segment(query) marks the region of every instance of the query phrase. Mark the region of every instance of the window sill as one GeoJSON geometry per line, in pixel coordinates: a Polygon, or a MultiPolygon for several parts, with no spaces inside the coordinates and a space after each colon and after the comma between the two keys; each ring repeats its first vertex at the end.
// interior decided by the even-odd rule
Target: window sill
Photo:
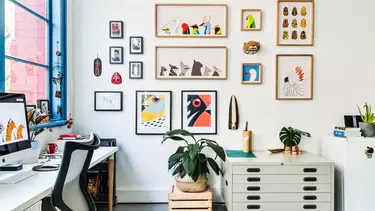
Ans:
{"type": "Polygon", "coordinates": [[[35,130],[45,128],[52,128],[59,127],[67,125],[69,121],[67,120],[59,120],[57,121],[52,121],[47,123],[41,124],[40,124],[37,126],[31,127],[31,130],[35,130]]]}

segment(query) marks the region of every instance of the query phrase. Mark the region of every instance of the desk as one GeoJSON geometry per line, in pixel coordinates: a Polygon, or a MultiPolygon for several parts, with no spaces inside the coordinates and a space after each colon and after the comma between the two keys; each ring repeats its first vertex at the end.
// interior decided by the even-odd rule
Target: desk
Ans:
{"type": "MultiPolygon", "coordinates": [[[[41,172],[27,179],[16,184],[12,184],[0,185],[0,203],[1,211],[22,211],[26,209],[36,203],[40,201],[44,198],[50,195],[56,179],[58,174],[58,170],[54,172],[41,172]]],[[[100,162],[108,158],[110,159],[108,163],[109,167],[108,175],[109,177],[109,211],[113,211],[113,175],[114,163],[113,161],[115,152],[118,152],[118,147],[102,147],[94,151],[93,157],[90,166],[90,168],[94,166],[100,162]]],[[[29,165],[24,165],[25,169],[32,167],[29,165]]],[[[59,158],[59,162],[61,161],[59,158]]]]}

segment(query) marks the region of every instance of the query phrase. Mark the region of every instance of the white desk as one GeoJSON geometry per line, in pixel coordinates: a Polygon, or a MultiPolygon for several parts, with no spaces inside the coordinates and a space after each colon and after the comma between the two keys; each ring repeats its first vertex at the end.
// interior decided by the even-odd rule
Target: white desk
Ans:
{"type": "MultiPolygon", "coordinates": [[[[27,179],[16,184],[12,184],[0,185],[0,205],[1,211],[22,211],[43,199],[51,194],[51,190],[53,187],[58,174],[58,170],[54,172],[41,172],[27,179]]],[[[113,170],[114,168],[113,163],[114,153],[118,151],[118,147],[102,147],[94,151],[93,157],[90,166],[90,168],[94,166],[107,158],[109,158],[109,202],[109,210],[112,211],[113,199],[113,170]]],[[[25,168],[29,168],[29,165],[25,165],[25,168]]]]}

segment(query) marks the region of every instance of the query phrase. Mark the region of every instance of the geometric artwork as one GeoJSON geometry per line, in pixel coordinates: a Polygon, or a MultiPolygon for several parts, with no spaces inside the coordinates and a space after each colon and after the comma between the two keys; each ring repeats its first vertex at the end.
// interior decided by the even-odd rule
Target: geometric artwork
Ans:
{"type": "Polygon", "coordinates": [[[110,21],[110,27],[109,25],[110,34],[110,38],[113,39],[122,39],[123,37],[123,22],[121,21],[110,21]]]}
{"type": "Polygon", "coordinates": [[[260,9],[242,9],[241,16],[241,31],[258,31],[262,30],[262,10],[260,9]]]}
{"type": "Polygon", "coordinates": [[[314,46],[314,0],[278,0],[277,15],[277,46],[314,46]]]}
{"type": "Polygon", "coordinates": [[[181,103],[182,107],[181,120],[181,128],[187,130],[193,134],[217,134],[217,91],[208,91],[198,90],[196,91],[182,91],[182,99],[181,103]]]}
{"type": "Polygon", "coordinates": [[[171,117],[172,95],[172,91],[136,91],[136,135],[162,135],[171,130],[171,117]]]}
{"type": "Polygon", "coordinates": [[[262,64],[260,63],[242,63],[242,84],[262,84],[262,64]]]}
{"type": "Polygon", "coordinates": [[[313,100],[313,55],[276,55],[276,100],[313,100]]]}
{"type": "Polygon", "coordinates": [[[194,38],[226,38],[228,29],[227,23],[228,15],[228,9],[226,4],[155,4],[155,37],[163,38],[175,38],[179,37],[194,38]]]}
{"type": "Polygon", "coordinates": [[[157,46],[155,50],[155,79],[177,79],[184,80],[188,79],[203,80],[227,80],[227,47],[223,46],[209,46],[205,47],[185,46],[157,46]]]}

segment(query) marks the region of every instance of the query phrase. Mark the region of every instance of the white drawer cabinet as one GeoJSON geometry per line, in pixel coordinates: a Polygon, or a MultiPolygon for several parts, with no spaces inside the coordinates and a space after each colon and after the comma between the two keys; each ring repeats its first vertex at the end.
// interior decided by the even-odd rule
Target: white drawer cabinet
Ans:
{"type": "Polygon", "coordinates": [[[251,210],[266,211],[284,210],[291,211],[301,211],[305,210],[324,211],[334,211],[334,171],[333,162],[327,160],[307,153],[300,155],[271,154],[267,152],[254,152],[257,158],[227,158],[227,161],[223,164],[224,176],[222,184],[223,187],[222,192],[228,211],[247,211],[251,210]]]}

